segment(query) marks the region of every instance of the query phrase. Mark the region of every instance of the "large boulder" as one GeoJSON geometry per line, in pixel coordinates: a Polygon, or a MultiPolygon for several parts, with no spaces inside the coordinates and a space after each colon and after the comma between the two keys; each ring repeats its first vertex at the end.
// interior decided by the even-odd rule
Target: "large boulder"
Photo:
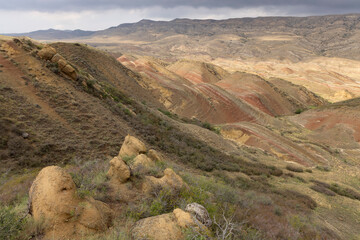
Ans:
{"type": "Polygon", "coordinates": [[[189,214],[180,209],[176,209],[171,213],[165,214],[148,218],[142,219],[135,223],[134,227],[132,230],[132,236],[134,240],[156,239],[157,240],[177,240],[184,239],[182,229],[190,227],[195,227],[197,226],[189,214]]]}
{"type": "Polygon", "coordinates": [[[188,204],[184,210],[194,215],[194,217],[207,227],[209,227],[212,225],[212,221],[206,208],[199,204],[194,202],[195,203],[188,204]]]}
{"type": "Polygon", "coordinates": [[[76,193],[76,187],[70,175],[62,168],[55,166],[51,166],[42,169],[34,181],[29,192],[29,209],[35,221],[45,221],[45,235],[44,239],[71,239],[80,236],[106,230],[112,223],[112,210],[104,203],[97,201],[90,197],[86,199],[80,199],[76,193]]]}
{"type": "Polygon", "coordinates": [[[182,188],[187,186],[183,181],[181,177],[176,174],[172,169],[168,168],[164,170],[164,176],[160,178],[158,178],[151,176],[146,176],[144,182],[142,186],[142,191],[145,193],[151,193],[156,190],[158,189],[162,189],[166,188],[173,191],[178,191],[182,188]]]}
{"type": "Polygon", "coordinates": [[[48,45],[44,46],[38,53],[38,56],[43,59],[46,60],[51,60],[56,53],[56,50],[48,45]]]}
{"type": "Polygon", "coordinates": [[[134,157],[142,153],[146,153],[146,147],[144,143],[138,139],[132,136],[128,135],[127,135],[121,148],[119,154],[120,157],[127,157],[134,156],[134,157]]]}
{"type": "Polygon", "coordinates": [[[114,157],[110,162],[110,168],[107,174],[107,175],[111,180],[112,183],[119,184],[126,182],[130,177],[131,174],[130,169],[123,160],[119,157],[114,157]]]}

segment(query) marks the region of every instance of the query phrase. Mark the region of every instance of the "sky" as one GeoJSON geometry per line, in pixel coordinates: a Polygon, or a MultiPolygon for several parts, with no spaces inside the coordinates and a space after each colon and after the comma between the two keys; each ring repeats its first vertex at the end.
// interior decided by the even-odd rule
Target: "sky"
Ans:
{"type": "Polygon", "coordinates": [[[0,33],[21,33],[52,28],[54,29],[67,30],[81,29],[84,30],[99,30],[104,29],[124,23],[130,23],[140,21],[141,19],[164,20],[171,20],[177,18],[206,19],[222,19],[248,17],[269,16],[304,16],[333,14],[356,13],[360,13],[360,0],[185,0],[181,1],[173,0],[0,0],[0,33]]]}

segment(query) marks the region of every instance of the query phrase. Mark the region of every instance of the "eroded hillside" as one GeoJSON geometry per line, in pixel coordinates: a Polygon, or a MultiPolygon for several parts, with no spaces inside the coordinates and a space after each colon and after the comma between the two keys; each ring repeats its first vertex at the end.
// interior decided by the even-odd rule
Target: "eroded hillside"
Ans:
{"type": "MultiPolygon", "coordinates": [[[[110,55],[82,44],[58,43],[47,45],[25,38],[1,38],[0,66],[1,148],[1,181],[0,194],[2,219],[9,219],[17,224],[3,224],[9,232],[0,231],[1,236],[10,236],[15,239],[44,239],[47,235],[47,227],[28,214],[27,201],[30,186],[42,167],[56,164],[71,173],[71,193],[77,203],[93,204],[93,200],[101,201],[116,213],[111,224],[100,227],[95,238],[104,239],[137,237],[135,229],[148,221],[148,217],[172,219],[177,208],[183,208],[194,201],[203,205],[209,212],[211,219],[223,225],[223,218],[232,220],[234,225],[233,238],[282,239],[356,239],[360,234],[357,227],[360,222],[360,214],[352,209],[360,209],[357,148],[358,140],[356,136],[347,138],[349,148],[344,152],[338,146],[321,141],[315,136],[318,132],[302,122],[311,121],[312,111],[324,111],[329,108],[341,109],[341,105],[322,106],[327,102],[300,86],[279,80],[269,81],[255,75],[229,72],[216,66],[197,62],[189,67],[189,61],[172,64],[154,58],[123,56],[118,61],[110,55]],[[151,156],[149,148],[156,151],[164,158],[145,172],[137,172],[134,166],[137,156],[124,156],[119,150],[128,134],[135,136],[142,141],[146,149],[137,153],[151,156]],[[149,178],[156,183],[166,182],[166,176],[178,174],[189,187],[173,194],[162,191],[145,196],[139,194],[149,178]],[[131,170],[121,188],[113,192],[111,176],[105,177],[108,170],[114,163],[113,156],[122,159],[131,170]],[[293,114],[299,107],[303,109],[318,105],[317,109],[309,110],[292,117],[272,117],[293,114]],[[232,84],[241,90],[236,91],[226,84],[232,84]]],[[[75,223],[84,226],[83,217],[86,211],[72,212],[64,214],[75,223]]],[[[220,226],[211,224],[206,236],[216,238],[220,226]]],[[[177,232],[178,236],[201,237],[195,232],[177,232]]],[[[330,137],[325,130],[319,133],[319,138],[330,137]]],[[[349,125],[351,135],[357,131],[356,126],[349,125]]],[[[338,122],[348,124],[346,119],[338,122]]]]}

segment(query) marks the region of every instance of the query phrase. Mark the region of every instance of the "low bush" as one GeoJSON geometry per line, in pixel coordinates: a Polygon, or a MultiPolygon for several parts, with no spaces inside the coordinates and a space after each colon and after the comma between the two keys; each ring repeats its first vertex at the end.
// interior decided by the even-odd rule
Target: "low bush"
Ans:
{"type": "Polygon", "coordinates": [[[58,63],[57,63],[50,62],[46,64],[46,67],[54,73],[56,74],[60,74],[60,72],[59,68],[58,63]]]}
{"type": "Polygon", "coordinates": [[[292,164],[288,164],[287,166],[286,164],[286,169],[290,171],[297,172],[304,172],[303,168],[302,168],[299,166],[292,164]]]}
{"type": "Polygon", "coordinates": [[[301,109],[297,109],[295,112],[295,114],[300,114],[305,110],[301,109]]]}
{"type": "Polygon", "coordinates": [[[336,194],[334,192],[323,185],[321,184],[314,184],[314,185],[310,187],[313,190],[320,193],[324,194],[328,196],[335,196],[336,194]]]}
{"type": "Polygon", "coordinates": [[[326,166],[316,166],[316,170],[317,169],[321,171],[328,172],[330,171],[330,167],[326,166]]]}
{"type": "Polygon", "coordinates": [[[329,189],[330,189],[334,192],[340,195],[353,199],[360,200],[360,193],[353,190],[349,188],[341,186],[335,183],[334,183],[330,185],[329,184],[329,189]]]}

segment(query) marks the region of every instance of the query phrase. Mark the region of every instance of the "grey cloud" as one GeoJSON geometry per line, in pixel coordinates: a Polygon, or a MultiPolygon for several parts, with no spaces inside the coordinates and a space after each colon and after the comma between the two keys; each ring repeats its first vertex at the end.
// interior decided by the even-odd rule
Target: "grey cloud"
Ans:
{"type": "Polygon", "coordinates": [[[311,13],[339,13],[360,11],[360,0],[185,0],[181,1],[175,0],[31,0],[12,0],[10,1],[3,1],[1,4],[0,9],[5,10],[30,10],[54,12],[55,11],[71,11],[94,10],[103,10],[116,8],[129,9],[135,9],[153,7],[174,8],[180,6],[215,8],[225,7],[238,9],[242,8],[263,7],[269,6],[282,8],[283,7],[291,9],[296,12],[296,8],[305,10],[311,13]]]}

